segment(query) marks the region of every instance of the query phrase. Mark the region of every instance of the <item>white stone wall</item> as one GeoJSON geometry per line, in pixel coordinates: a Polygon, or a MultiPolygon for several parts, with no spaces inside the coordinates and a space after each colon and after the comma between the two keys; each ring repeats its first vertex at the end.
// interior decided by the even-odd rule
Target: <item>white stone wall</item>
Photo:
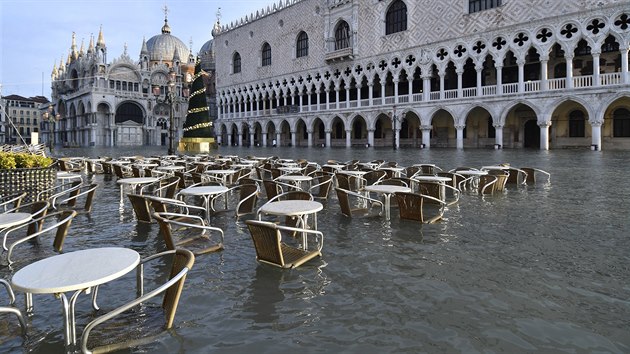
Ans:
{"type": "MultiPolygon", "coordinates": [[[[390,52],[428,47],[432,49],[440,42],[457,41],[467,44],[473,41],[475,37],[484,37],[486,32],[495,32],[502,29],[508,33],[520,30],[531,30],[556,16],[576,13],[575,18],[588,16],[590,11],[604,9],[608,6],[624,4],[630,5],[630,1],[612,0],[589,1],[531,0],[504,0],[501,7],[468,15],[468,0],[426,0],[406,1],[408,12],[408,31],[385,36],[385,12],[392,1],[367,0],[357,1],[300,0],[283,2],[283,7],[270,8],[268,14],[251,14],[223,27],[221,31],[215,34],[217,65],[217,88],[237,86],[266,78],[297,74],[301,71],[327,68],[324,58],[326,37],[334,37],[334,26],[341,19],[347,20],[356,38],[354,52],[356,61],[383,56],[390,52]],[[309,35],[309,56],[304,58],[295,59],[295,46],[297,35],[302,29],[309,35]],[[261,67],[261,49],[266,40],[272,47],[272,66],[261,67]],[[242,73],[232,74],[232,55],[238,51],[241,56],[242,73]],[[330,7],[328,3],[341,3],[330,7]]],[[[352,60],[343,63],[352,65],[352,60]]]]}

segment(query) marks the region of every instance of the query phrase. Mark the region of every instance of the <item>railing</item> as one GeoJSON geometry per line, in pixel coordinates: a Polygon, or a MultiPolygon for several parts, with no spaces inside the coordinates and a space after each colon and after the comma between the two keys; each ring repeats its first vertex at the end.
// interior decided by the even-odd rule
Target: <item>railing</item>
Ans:
{"type": "Polygon", "coordinates": [[[549,79],[548,82],[548,90],[557,90],[564,89],[566,86],[566,78],[558,78],[554,79],[549,79]]]}
{"type": "Polygon", "coordinates": [[[538,80],[534,81],[528,81],[524,83],[525,85],[525,92],[531,92],[540,91],[541,84],[542,83],[538,80]]]}
{"type": "Polygon", "coordinates": [[[413,94],[413,102],[419,102],[423,101],[423,93],[419,93],[417,94],[413,94]]]}
{"type": "Polygon", "coordinates": [[[440,92],[438,91],[432,91],[434,92],[430,92],[430,99],[431,101],[435,100],[439,100],[440,98],[440,92]]]}
{"type": "Polygon", "coordinates": [[[409,96],[407,95],[402,95],[404,96],[399,96],[398,98],[398,102],[401,103],[408,103],[409,101],[409,96]]]}
{"type": "Polygon", "coordinates": [[[327,110],[326,109],[326,104],[324,103],[320,103],[319,108],[318,110],[323,111],[327,110]]]}
{"type": "Polygon", "coordinates": [[[350,108],[354,108],[358,107],[358,103],[361,101],[352,100],[354,101],[350,101],[350,108]]]}
{"type": "Polygon", "coordinates": [[[395,97],[393,96],[389,97],[385,97],[385,104],[389,104],[388,105],[396,103],[395,102],[395,97]]]}
{"type": "Polygon", "coordinates": [[[489,85],[487,86],[483,86],[482,89],[482,94],[483,96],[487,96],[496,95],[497,89],[496,91],[497,86],[495,85],[489,85]]]}
{"type": "Polygon", "coordinates": [[[363,99],[365,100],[361,100],[361,105],[362,107],[366,107],[369,106],[369,99],[363,99]]]}
{"type": "Polygon", "coordinates": [[[444,90],[444,99],[453,99],[458,98],[458,91],[457,89],[453,89],[451,90],[444,90]]]}
{"type": "Polygon", "coordinates": [[[344,102],[339,102],[338,107],[338,109],[343,109],[347,108],[347,102],[343,101],[344,102]]]}
{"type": "Polygon", "coordinates": [[[502,89],[504,94],[509,94],[518,93],[518,83],[508,83],[502,85],[502,89]]]}
{"type": "Polygon", "coordinates": [[[584,76],[579,76],[573,77],[573,87],[576,88],[591,87],[593,82],[592,77],[591,75],[586,75],[584,76]]]}
{"type": "Polygon", "coordinates": [[[473,97],[477,96],[477,89],[476,87],[472,87],[470,88],[464,88],[462,92],[462,96],[465,97],[473,97]]]}
{"type": "Polygon", "coordinates": [[[378,97],[379,98],[373,98],[373,105],[382,105],[382,100],[383,102],[382,98],[378,97]]]}
{"type": "Polygon", "coordinates": [[[614,72],[616,73],[612,73],[600,74],[600,84],[603,86],[614,85],[618,85],[622,83],[621,77],[621,73],[619,72],[614,72]]]}

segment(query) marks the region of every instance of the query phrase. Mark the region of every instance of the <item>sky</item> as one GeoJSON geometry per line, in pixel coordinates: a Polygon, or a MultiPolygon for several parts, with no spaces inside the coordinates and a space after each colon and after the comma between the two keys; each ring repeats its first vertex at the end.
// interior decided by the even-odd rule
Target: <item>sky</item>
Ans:
{"type": "Polygon", "coordinates": [[[0,0],[0,83],[2,96],[14,94],[26,97],[42,95],[50,99],[51,75],[54,63],[58,65],[61,59],[66,62],[72,42],[72,33],[76,32],[77,51],[83,40],[86,51],[92,34],[96,40],[101,24],[107,49],[108,62],[123,55],[125,43],[130,59],[138,61],[143,37],[147,39],[159,34],[164,23],[164,6],[168,7],[168,21],[172,34],[188,45],[192,39],[193,54],[197,54],[202,45],[212,38],[211,30],[216,20],[217,9],[221,9],[221,23],[225,24],[273,4],[274,0],[111,0],[0,0]]]}

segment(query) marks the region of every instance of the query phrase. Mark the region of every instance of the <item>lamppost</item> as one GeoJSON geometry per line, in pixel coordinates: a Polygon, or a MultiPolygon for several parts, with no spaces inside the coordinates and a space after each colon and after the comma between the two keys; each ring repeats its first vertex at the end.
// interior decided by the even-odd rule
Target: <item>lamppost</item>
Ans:
{"type": "Polygon", "coordinates": [[[55,127],[56,123],[60,118],[60,114],[56,113],[55,112],[53,106],[49,106],[47,111],[43,113],[43,119],[49,123],[51,135],[49,139],[50,147],[50,152],[52,153],[54,148],[55,142],[55,127]]]}
{"type": "Polygon", "coordinates": [[[174,106],[176,95],[175,87],[176,85],[176,73],[172,68],[169,72],[168,80],[167,84],[168,88],[164,94],[164,98],[160,99],[161,94],[162,94],[160,86],[153,86],[153,93],[158,104],[164,104],[168,105],[169,109],[169,138],[168,155],[175,155],[175,147],[174,136],[176,131],[175,126],[175,121],[174,106]]]}
{"type": "Polygon", "coordinates": [[[391,115],[392,125],[392,130],[393,134],[392,135],[393,149],[396,150],[398,146],[397,142],[397,138],[396,134],[397,130],[397,125],[401,120],[396,114],[396,107],[394,104],[393,109],[393,111],[391,115]]]}

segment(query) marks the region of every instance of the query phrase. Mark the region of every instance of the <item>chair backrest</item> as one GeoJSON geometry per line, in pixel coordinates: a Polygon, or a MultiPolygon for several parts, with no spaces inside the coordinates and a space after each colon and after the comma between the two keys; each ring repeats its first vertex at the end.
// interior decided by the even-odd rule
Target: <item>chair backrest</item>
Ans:
{"type": "Polygon", "coordinates": [[[176,276],[186,270],[186,273],[182,276],[171,286],[168,289],[165,293],[162,305],[165,311],[166,325],[165,324],[166,329],[170,329],[172,327],[177,308],[179,302],[186,278],[186,274],[188,270],[192,269],[195,260],[195,256],[191,251],[184,249],[176,249],[172,262],[169,278],[169,280],[173,280],[176,276]]]}
{"type": "Polygon", "coordinates": [[[365,180],[366,185],[372,185],[377,183],[381,181],[385,178],[387,174],[385,171],[381,170],[372,170],[363,175],[363,177],[365,180]]]}
{"type": "Polygon", "coordinates": [[[336,173],[335,175],[337,182],[337,186],[342,189],[349,190],[351,190],[350,186],[350,182],[349,175],[341,173],[336,173]]]}
{"type": "Polygon", "coordinates": [[[174,171],[174,175],[177,177],[179,177],[178,186],[180,189],[186,188],[186,177],[183,171],[174,171]]]}
{"type": "Polygon", "coordinates": [[[510,174],[508,171],[500,170],[492,170],[488,171],[490,175],[492,175],[498,178],[497,179],[495,183],[495,191],[503,191],[508,180],[510,174]]]}
{"type": "Polygon", "coordinates": [[[346,190],[342,188],[335,188],[335,189],[339,203],[342,214],[348,217],[352,217],[352,211],[351,213],[352,208],[351,208],[348,195],[347,190],[346,190]]]}
{"type": "Polygon", "coordinates": [[[491,175],[481,175],[483,176],[479,176],[478,189],[479,194],[493,194],[496,190],[497,184],[496,186],[497,178],[498,177],[491,175]]]}
{"type": "Polygon", "coordinates": [[[274,264],[284,268],[285,264],[281,248],[281,235],[279,230],[275,228],[273,223],[262,222],[255,220],[247,220],[246,222],[252,238],[256,252],[257,260],[274,264]]]}
{"type": "Polygon", "coordinates": [[[314,194],[311,192],[315,198],[325,200],[327,199],[332,188],[333,176],[328,174],[322,174],[317,177],[318,183],[312,186],[311,190],[317,189],[317,193],[314,194]]]}
{"type": "Polygon", "coordinates": [[[236,213],[237,217],[243,215],[253,213],[256,211],[257,198],[258,192],[258,186],[255,184],[242,184],[237,187],[239,190],[239,202],[236,209],[236,213]]]}
{"type": "Polygon", "coordinates": [[[410,166],[405,168],[405,174],[409,179],[417,173],[421,171],[421,167],[419,166],[410,166]]]}
{"type": "Polygon", "coordinates": [[[536,182],[536,175],[538,174],[542,174],[546,176],[547,177],[547,181],[550,181],[550,173],[547,172],[543,170],[531,167],[524,167],[520,169],[526,173],[526,184],[535,184],[536,182]]]}
{"type": "MultiPolygon", "coordinates": [[[[7,211],[9,213],[20,212],[24,212],[32,214],[32,219],[37,219],[41,218],[46,215],[50,207],[50,203],[44,200],[42,201],[37,201],[25,204],[20,205],[20,206],[7,211]]],[[[38,223],[30,223],[27,231],[27,235],[30,235],[41,230],[44,221],[43,219],[38,223]]]]}
{"type": "Polygon", "coordinates": [[[161,215],[162,211],[158,212],[157,209],[152,215],[158,223],[162,237],[168,250],[175,250],[177,245],[177,244],[173,237],[173,232],[171,226],[166,217],[161,215]]]}
{"type": "Polygon", "coordinates": [[[277,184],[274,181],[270,180],[263,180],[263,184],[267,198],[267,199],[271,199],[275,197],[280,193],[279,188],[277,184]]]}
{"type": "Polygon", "coordinates": [[[111,166],[115,175],[119,178],[125,178],[126,176],[126,175],[123,171],[122,167],[120,164],[114,163],[115,164],[111,164],[111,166]]]}
{"type": "Polygon", "coordinates": [[[82,185],[77,189],[71,192],[69,197],[61,202],[64,203],[69,207],[74,209],[79,199],[84,196],[85,200],[84,204],[82,208],[82,212],[87,213],[91,212],[95,194],[98,187],[98,184],[93,183],[88,185],[82,185]]]}
{"type": "Polygon", "coordinates": [[[20,205],[22,201],[26,196],[27,194],[26,192],[22,192],[1,197],[0,200],[0,207],[2,207],[4,211],[5,211],[12,208],[18,208],[20,205]]]}
{"type": "Polygon", "coordinates": [[[421,181],[423,182],[418,182],[418,188],[419,193],[424,195],[428,195],[435,198],[442,199],[441,192],[441,187],[439,183],[435,182],[421,181]]]}
{"type": "Polygon", "coordinates": [[[398,202],[400,217],[402,219],[424,222],[423,207],[424,199],[421,194],[411,193],[404,193],[398,192],[394,194],[397,201],[398,202]]]}
{"type": "Polygon", "coordinates": [[[146,196],[142,195],[134,194],[130,193],[126,195],[130,201],[138,222],[146,223],[150,223],[153,221],[151,216],[151,212],[148,200],[147,200],[146,196]]]}
{"type": "Polygon", "coordinates": [[[389,178],[381,180],[378,184],[385,185],[393,185],[398,186],[409,187],[409,182],[401,178],[392,177],[394,178],[389,178]]]}

